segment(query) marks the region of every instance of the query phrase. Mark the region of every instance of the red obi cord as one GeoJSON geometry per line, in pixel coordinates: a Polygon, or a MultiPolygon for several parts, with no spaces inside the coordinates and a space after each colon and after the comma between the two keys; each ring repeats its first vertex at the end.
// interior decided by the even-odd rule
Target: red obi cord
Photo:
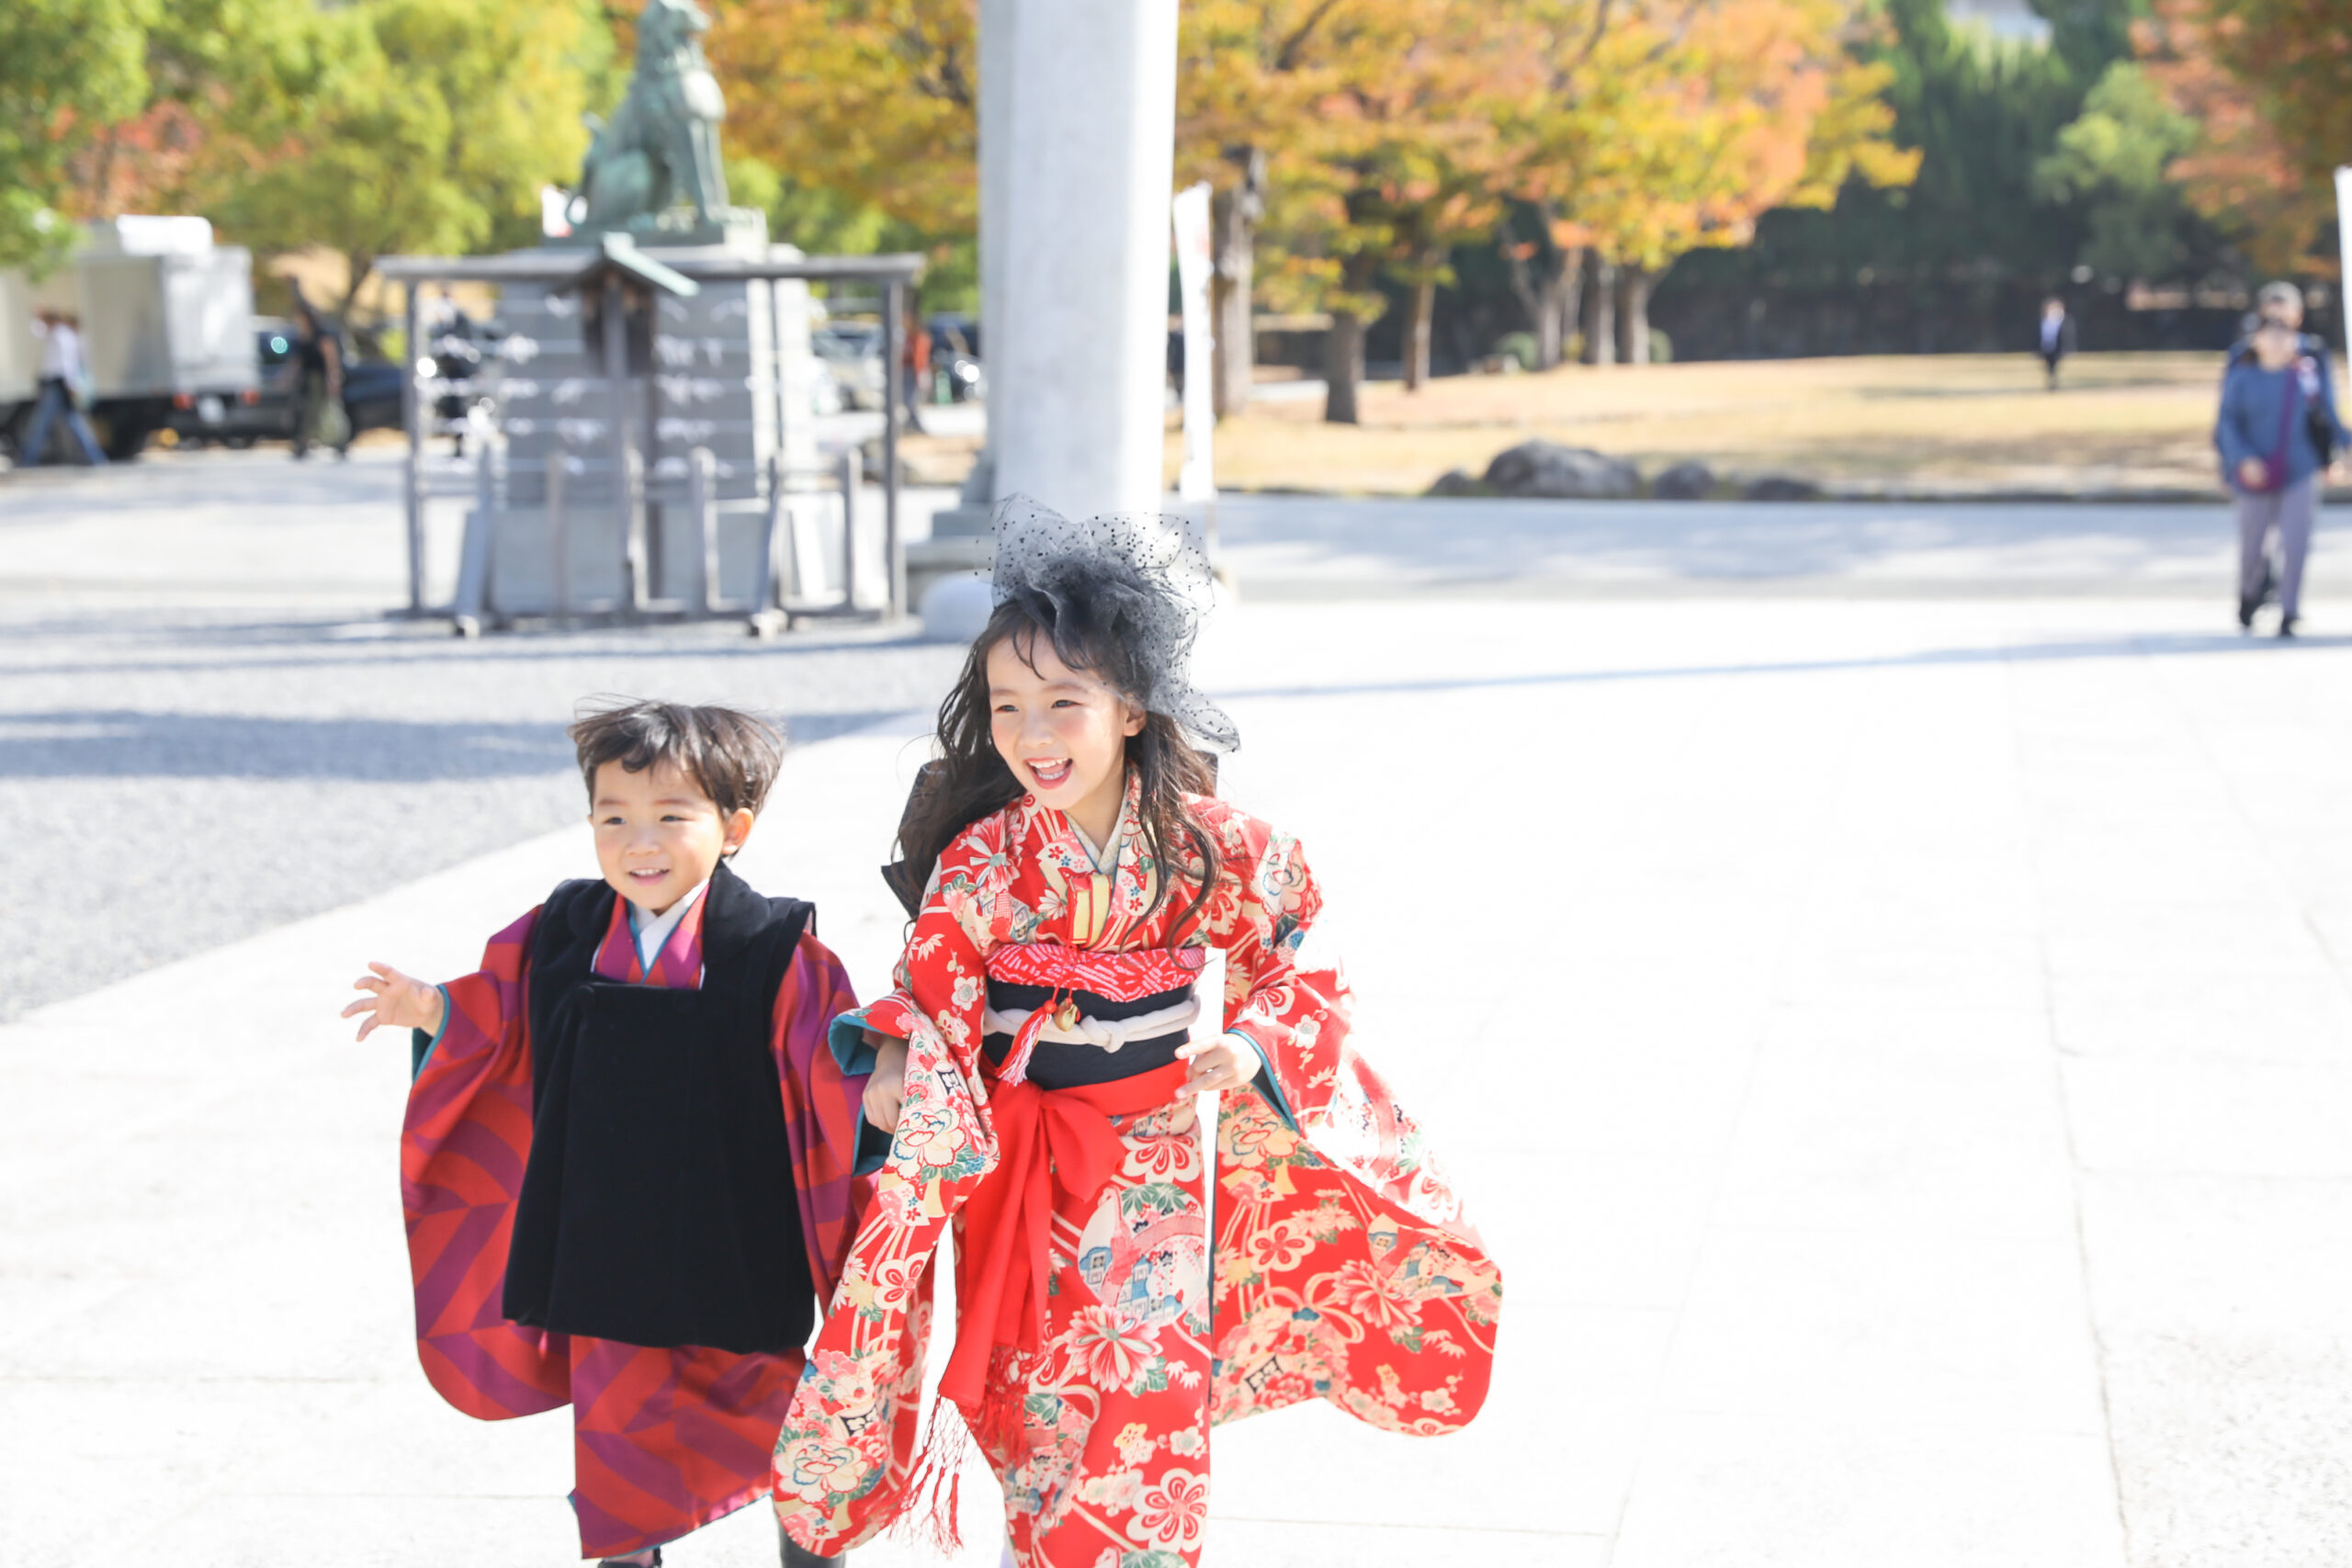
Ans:
{"type": "Polygon", "coordinates": [[[989,978],[1009,984],[1051,987],[1055,992],[1052,1004],[1034,1010],[1015,1034],[998,1074],[1004,1084],[1017,1086],[1027,1082],[1027,1066],[1042,1031],[1069,990],[1082,991],[1115,1001],[1131,1001],[1192,987],[1206,963],[1206,950],[1154,948],[1130,952],[1101,952],[1050,942],[1001,944],[985,960],[989,978]]]}
{"type": "Polygon", "coordinates": [[[991,1356],[999,1346],[1033,1354],[1041,1350],[1057,1190],[1085,1207],[1119,1177],[1125,1147],[1112,1119],[1152,1111],[1168,1103],[1185,1081],[1187,1065],[1176,1063],[1129,1078],[1047,1091],[1032,1083],[997,1086],[989,1102],[1000,1153],[998,1168],[973,1192],[963,1208],[964,1245],[957,1280],[958,1336],[940,1383],[940,1393],[957,1406],[972,1430],[1001,1453],[1018,1446],[1020,1415],[1017,1398],[1004,1411],[985,1411],[986,1379],[991,1356]]]}

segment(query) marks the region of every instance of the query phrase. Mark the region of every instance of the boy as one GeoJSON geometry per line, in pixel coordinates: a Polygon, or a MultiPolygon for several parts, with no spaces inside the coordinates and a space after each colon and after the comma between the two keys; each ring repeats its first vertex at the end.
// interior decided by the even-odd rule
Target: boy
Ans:
{"type": "MultiPolygon", "coordinates": [[[[824,1041],[831,1019],[856,1004],[841,963],[814,937],[810,905],[757,896],[725,863],[747,839],[781,763],[782,739],[757,719],[724,709],[639,701],[592,714],[572,727],[604,880],[567,882],[490,942],[481,972],[435,987],[376,963],[345,1017],[365,1015],[358,1038],[383,1025],[414,1029],[418,1053],[401,1151],[421,1359],[435,1389],[463,1413],[493,1420],[573,1405],[576,1508],[583,1557],[651,1568],[661,1546],[766,1494],[771,1449],[797,1382],[819,1298],[830,1301],[847,1243],[864,1078],[842,1076],[824,1041]]],[[[786,1564],[823,1562],[786,1542],[786,1564]]]]}

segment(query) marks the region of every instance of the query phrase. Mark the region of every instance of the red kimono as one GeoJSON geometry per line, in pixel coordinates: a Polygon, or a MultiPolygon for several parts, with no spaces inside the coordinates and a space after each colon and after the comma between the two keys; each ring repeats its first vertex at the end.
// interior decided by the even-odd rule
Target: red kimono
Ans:
{"type": "MultiPolygon", "coordinates": [[[[503,1419],[572,1404],[575,1437],[575,1506],[584,1558],[621,1555],[677,1538],[766,1494],[770,1451],[802,1365],[800,1354],[740,1354],[707,1348],[653,1348],[526,1327],[501,1315],[509,1243],[533,1135],[533,1066],[526,995],[536,908],[490,941],[481,971],[447,984],[447,1019],[413,1083],[403,1128],[401,1184],[413,1270],[420,1359],[434,1388],[457,1409],[481,1419],[503,1419]]],[[[841,962],[811,934],[802,934],[774,1002],[771,1034],[808,1263],[820,1300],[831,1299],[850,1231],[861,1082],[845,1078],[825,1043],[829,1023],[856,1002],[841,962]]],[[[628,927],[626,903],[616,897],[610,926],[594,956],[594,974],[607,981],[695,988],[702,982],[701,899],[688,911],[646,974],[628,927]]]]}
{"type": "Polygon", "coordinates": [[[941,1390],[963,1413],[1004,1486],[1009,1537],[1019,1562],[1061,1568],[1196,1562],[1206,1516],[1210,1426],[1318,1396],[1385,1429],[1427,1436],[1460,1429],[1483,1404],[1500,1303],[1501,1280],[1413,1122],[1349,1043],[1348,995],[1340,975],[1295,962],[1320,899],[1296,842],[1215,798],[1191,801],[1223,857],[1202,916],[1176,932],[1182,896],[1147,915],[1157,871],[1133,831],[1133,777],[1114,869],[1100,874],[1064,816],[1028,797],[969,828],[940,858],[891,996],[836,1025],[835,1049],[858,1061],[859,1024],[909,1041],[903,1109],[894,1142],[776,1447],[775,1503],[788,1537],[824,1554],[857,1546],[891,1521],[912,1491],[922,1355],[930,1312],[926,1263],[951,1224],[958,1235],[958,1337],[941,1390]],[[991,995],[1083,992],[1112,1016],[1161,1004],[1200,971],[1211,946],[1227,956],[1223,1020],[1265,1059],[1261,1087],[1225,1094],[1216,1139],[1215,1250],[1208,1235],[1209,1189],[1192,1102],[1174,1099],[1182,1065],[1053,1091],[1011,1078],[1044,1017],[1114,1053],[1122,1032],[1045,1004],[1020,1020],[991,1009],[991,995]]]}

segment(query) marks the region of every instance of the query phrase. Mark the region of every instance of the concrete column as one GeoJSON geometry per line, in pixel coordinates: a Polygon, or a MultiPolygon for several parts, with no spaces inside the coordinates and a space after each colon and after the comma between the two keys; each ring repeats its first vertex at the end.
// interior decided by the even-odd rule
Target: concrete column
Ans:
{"type": "Polygon", "coordinates": [[[1005,198],[986,215],[1003,215],[998,239],[982,243],[1001,275],[988,296],[999,317],[986,327],[996,496],[1023,491],[1068,514],[1159,509],[1161,498],[1177,0],[987,0],[982,21],[1012,12],[1012,56],[1002,164],[993,162],[983,119],[983,181],[993,168],[1003,176],[1005,198]]]}
{"type": "Polygon", "coordinates": [[[1012,403],[1008,378],[1012,370],[999,348],[1010,336],[1002,332],[1006,305],[1004,291],[1011,176],[1015,28],[1021,0],[980,0],[978,39],[979,93],[978,139],[979,211],[978,235],[981,339],[980,354],[987,374],[991,451],[996,444],[994,425],[999,411],[1012,403]]]}

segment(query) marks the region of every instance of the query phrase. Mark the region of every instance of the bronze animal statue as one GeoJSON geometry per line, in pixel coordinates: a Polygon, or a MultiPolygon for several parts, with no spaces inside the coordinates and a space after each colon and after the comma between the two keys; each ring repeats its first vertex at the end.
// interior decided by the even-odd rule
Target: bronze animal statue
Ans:
{"type": "Polygon", "coordinates": [[[627,228],[633,218],[660,215],[683,199],[704,223],[718,220],[729,203],[719,150],[718,125],[725,114],[724,98],[702,52],[699,39],[710,19],[692,0],[648,0],[639,20],[636,67],[623,102],[608,124],[588,117],[594,135],[584,164],[579,196],[585,206],[577,221],[587,231],[627,228]]]}

